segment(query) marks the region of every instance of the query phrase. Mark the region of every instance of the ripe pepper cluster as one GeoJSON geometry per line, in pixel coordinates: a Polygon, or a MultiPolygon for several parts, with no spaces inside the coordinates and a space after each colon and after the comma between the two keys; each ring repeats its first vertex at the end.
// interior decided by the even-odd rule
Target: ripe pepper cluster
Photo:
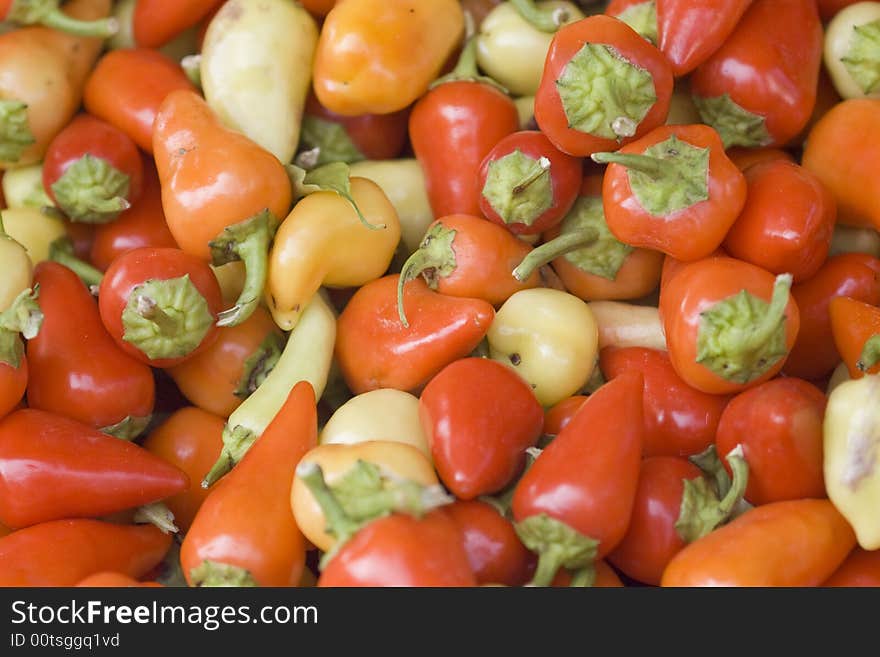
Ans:
{"type": "Polygon", "coordinates": [[[68,0],[0,0],[0,208],[0,586],[880,586],[880,192],[880,3],[833,0],[418,0],[68,0]]]}

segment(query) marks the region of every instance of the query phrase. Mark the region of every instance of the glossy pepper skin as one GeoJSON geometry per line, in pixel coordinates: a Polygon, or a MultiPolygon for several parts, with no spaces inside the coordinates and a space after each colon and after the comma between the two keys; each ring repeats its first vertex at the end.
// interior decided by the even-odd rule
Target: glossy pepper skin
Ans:
{"type": "Polygon", "coordinates": [[[235,573],[262,586],[295,586],[301,578],[305,564],[305,541],[291,512],[289,496],[297,463],[306,452],[317,444],[317,417],[314,391],[308,382],[301,382],[294,387],[281,409],[248,453],[214,489],[200,508],[181,546],[181,566],[190,585],[217,584],[216,577],[223,581],[224,565],[233,567],[235,573]],[[223,566],[199,569],[206,561],[223,566]]]}
{"type": "Polygon", "coordinates": [[[196,90],[179,64],[157,51],[145,48],[130,49],[112,50],[103,56],[91,72],[85,85],[83,101],[87,111],[122,130],[132,138],[139,147],[149,153],[153,152],[152,132],[158,110],[167,95],[176,90],[196,90]]]}
{"type": "Polygon", "coordinates": [[[604,159],[611,162],[605,172],[602,195],[608,227],[618,239],[629,245],[654,249],[681,260],[691,261],[707,256],[719,247],[745,204],[748,186],[743,175],[726,155],[718,133],[708,126],[696,124],[688,126],[662,126],[604,159]],[[668,165],[659,160],[673,160],[691,174],[697,172],[699,188],[693,188],[693,194],[671,202],[651,198],[651,187],[670,182],[663,176],[669,172],[668,165]],[[659,158],[642,170],[644,160],[632,161],[621,157],[630,154],[659,158]],[[684,157],[695,158],[685,162],[684,157]]]}
{"type": "Polygon", "coordinates": [[[388,275],[359,288],[340,315],[337,324],[336,357],[349,389],[356,394],[379,388],[390,387],[405,391],[417,391],[446,365],[469,354],[485,336],[495,315],[493,307],[481,299],[451,297],[431,291],[423,281],[416,279],[405,287],[403,300],[410,326],[405,328],[399,319],[396,296],[399,275],[388,275]]]}
{"type": "Polygon", "coordinates": [[[468,53],[473,58],[474,40],[465,47],[458,74],[453,72],[453,77],[442,79],[415,103],[409,118],[409,135],[413,150],[425,174],[426,187],[433,215],[437,218],[453,214],[465,214],[480,216],[480,190],[477,179],[482,160],[502,138],[517,131],[519,127],[518,114],[513,100],[496,86],[478,78],[474,61],[468,65],[468,53]]]}
{"type": "Polygon", "coordinates": [[[877,194],[872,193],[874,182],[871,173],[880,167],[880,99],[850,99],[836,104],[812,128],[806,141],[801,164],[821,180],[835,198],[838,208],[838,220],[841,224],[880,228],[880,201],[877,194]]]}
{"type": "Polygon", "coordinates": [[[609,561],[628,576],[642,583],[655,586],[659,585],[666,565],[687,543],[677,532],[675,525],[681,511],[684,482],[700,478],[704,473],[696,466],[685,458],[666,456],[655,456],[643,459],[640,469],[638,486],[629,527],[626,534],[616,548],[608,556],[609,561]]]}
{"type": "Polygon", "coordinates": [[[464,15],[460,4],[454,0],[426,0],[388,3],[383,0],[356,0],[340,3],[327,15],[321,30],[314,62],[313,85],[318,99],[328,109],[342,115],[354,115],[372,113],[385,114],[404,109],[423,94],[460,41],[464,31],[464,15]],[[388,39],[387,34],[395,34],[395,39],[388,39]]]}
{"type": "Polygon", "coordinates": [[[513,499],[513,516],[519,525],[530,518],[546,516],[566,525],[595,544],[592,559],[600,559],[613,550],[626,533],[636,494],[643,436],[642,403],[643,376],[637,372],[629,372],[604,385],[590,397],[517,483],[513,499]]]}
{"type": "Polygon", "coordinates": [[[161,562],[171,545],[172,536],[151,525],[126,525],[87,519],[67,519],[51,521],[23,529],[0,539],[0,560],[5,564],[0,574],[0,587],[73,587],[87,576],[109,569],[139,579],[161,562]],[[66,556],[59,560],[59,554],[66,556]]]}
{"type": "Polygon", "coordinates": [[[135,434],[141,431],[153,410],[155,397],[155,385],[152,372],[148,366],[133,358],[120,349],[104,327],[94,298],[73,271],[57,263],[44,261],[35,268],[34,279],[41,289],[40,303],[45,317],[40,333],[26,345],[30,369],[28,387],[29,406],[66,416],[97,428],[111,427],[128,419],[140,425],[135,434]]]}
{"type": "Polygon", "coordinates": [[[745,206],[726,236],[723,244],[725,251],[732,256],[762,267],[775,274],[791,273],[795,283],[808,279],[817,272],[827,258],[836,219],[836,205],[832,196],[819,179],[803,167],[785,160],[774,160],[751,165],[744,173],[748,186],[745,206]]]}
{"type": "Polygon", "coordinates": [[[822,55],[823,36],[822,27],[814,0],[754,0],[730,35],[716,52],[691,74],[691,90],[704,121],[718,130],[726,147],[734,145],[754,146],[784,146],[804,128],[813,110],[822,55]]]}
{"type": "Polygon", "coordinates": [[[745,499],[754,505],[805,498],[822,498],[826,496],[823,475],[823,419],[827,399],[823,392],[806,381],[791,377],[779,377],[739,394],[726,407],[719,422],[715,443],[719,457],[725,462],[725,456],[738,445],[742,446],[744,457],[750,466],[745,499]]]}
{"type": "Polygon", "coordinates": [[[142,159],[134,142],[121,130],[99,119],[84,113],[75,117],[50,143],[43,164],[43,186],[48,196],[71,220],[95,223],[103,223],[114,220],[120,212],[139,199],[142,191],[143,171],[142,159]]]}
{"type": "Polygon", "coordinates": [[[658,43],[658,47],[669,60],[675,76],[680,77],[689,73],[711,56],[726,41],[753,0],[666,0],[657,0],[656,4],[658,43]]]}
{"type": "Polygon", "coordinates": [[[159,48],[187,29],[196,25],[222,3],[222,0],[139,0],[135,5],[133,17],[133,35],[138,46],[145,48],[159,48]]]}
{"type": "Polygon", "coordinates": [[[880,304],[880,260],[866,254],[848,253],[829,258],[812,278],[792,287],[792,295],[801,311],[801,329],[784,369],[785,374],[811,380],[819,379],[830,373],[840,359],[834,341],[829,305],[834,297],[845,296],[874,305],[880,304]]]}
{"type": "Polygon", "coordinates": [[[710,394],[725,394],[741,391],[770,379],[782,369],[791,353],[801,325],[799,306],[789,288],[791,278],[777,277],[758,267],[735,259],[718,257],[701,260],[686,265],[669,281],[661,294],[659,310],[673,367],[678,375],[692,387],[710,394]],[[741,326],[753,327],[750,332],[742,332],[741,326]]]}
{"type": "Polygon", "coordinates": [[[606,347],[600,351],[600,367],[606,378],[612,379],[630,370],[640,370],[644,377],[644,412],[645,428],[643,446],[643,456],[690,456],[704,451],[714,440],[719,421],[731,397],[727,395],[708,394],[695,389],[682,380],[674,370],[667,352],[639,347],[606,347]]]}
{"type": "Polygon", "coordinates": [[[97,517],[155,502],[182,491],[189,485],[189,479],[183,472],[134,444],[99,432],[81,423],[50,413],[33,409],[22,409],[11,414],[0,422],[0,520],[9,527],[24,527],[52,520],[79,517],[97,517]]]}
{"type": "MultiPolygon", "coordinates": [[[[0,36],[0,67],[5,72],[0,85],[0,103],[5,108],[4,132],[11,128],[12,134],[0,140],[0,170],[40,162],[51,140],[71,119],[79,107],[87,78],[104,45],[102,39],[81,37],[40,26],[19,28],[0,36]]],[[[107,17],[111,6],[110,0],[74,0],[65,4],[65,14],[85,21],[107,17]]]]}
{"type": "Polygon", "coordinates": [[[476,585],[476,579],[470,565],[458,527],[441,508],[418,519],[406,514],[395,514],[372,521],[362,529],[340,549],[322,572],[318,580],[318,587],[371,587],[382,586],[415,587],[467,587],[476,585]]]}
{"type": "Polygon", "coordinates": [[[535,446],[540,435],[544,417],[542,408],[528,384],[513,370],[493,360],[477,358],[464,358],[451,363],[430,380],[420,395],[419,404],[420,421],[430,444],[434,463],[444,484],[458,499],[467,500],[499,491],[507,485],[524,463],[526,449],[535,446]]]}
{"type": "Polygon", "coordinates": [[[206,349],[217,338],[216,318],[222,307],[221,291],[214,273],[205,262],[176,248],[162,249],[146,247],[125,252],[110,265],[101,282],[98,301],[102,322],[122,350],[144,363],[156,367],[170,367],[206,349]],[[151,308],[141,309],[141,302],[152,304],[151,308]]]}
{"type": "Polygon", "coordinates": [[[800,499],[769,504],[753,508],[731,522],[689,545],[677,554],[664,570],[661,587],[723,586],[794,587],[818,586],[835,571],[855,545],[855,535],[847,522],[828,500],[800,499]]]}
{"type": "MultiPolygon", "coordinates": [[[[665,121],[669,108],[673,79],[671,67],[663,54],[622,21],[609,16],[595,15],[564,26],[555,34],[546,58],[541,82],[535,98],[535,118],[540,129],[560,150],[574,156],[588,156],[595,152],[613,150],[642,136],[665,121]],[[573,73],[571,83],[565,81],[568,69],[573,69],[572,60],[588,67],[590,60],[598,54],[626,65],[629,76],[636,70],[641,77],[635,92],[631,93],[639,109],[616,110],[612,116],[599,115],[599,108],[593,108],[594,116],[569,118],[559,91],[568,87],[584,95],[580,102],[570,102],[573,112],[591,102],[602,107],[601,98],[590,100],[592,94],[603,88],[602,84],[586,84],[573,73]],[[586,53],[583,49],[590,46],[598,47],[597,53],[586,53]]],[[[604,68],[590,75],[616,76],[604,68]]]]}

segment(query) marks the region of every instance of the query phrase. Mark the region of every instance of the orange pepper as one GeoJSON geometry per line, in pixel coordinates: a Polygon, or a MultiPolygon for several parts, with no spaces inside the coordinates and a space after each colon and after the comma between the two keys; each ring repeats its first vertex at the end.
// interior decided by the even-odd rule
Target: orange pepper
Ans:
{"type": "Polygon", "coordinates": [[[328,109],[341,115],[386,114],[405,108],[427,91],[429,85],[438,75],[464,34],[464,14],[457,0],[425,0],[389,3],[385,0],[342,0],[327,16],[322,28],[316,52],[313,75],[314,90],[320,102],[328,109]]]}
{"type": "Polygon", "coordinates": [[[880,365],[878,361],[880,341],[880,307],[846,296],[839,296],[831,299],[828,307],[834,343],[843,360],[852,379],[862,378],[866,373],[875,374],[880,372],[880,365]]]}

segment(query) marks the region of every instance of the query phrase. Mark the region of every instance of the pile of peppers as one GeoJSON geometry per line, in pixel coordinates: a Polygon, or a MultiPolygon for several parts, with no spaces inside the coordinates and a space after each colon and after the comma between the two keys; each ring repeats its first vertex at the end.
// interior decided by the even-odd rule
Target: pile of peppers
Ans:
{"type": "Polygon", "coordinates": [[[0,12],[0,586],[428,586],[880,586],[880,2],[836,0],[107,0],[2,0],[0,12]]]}

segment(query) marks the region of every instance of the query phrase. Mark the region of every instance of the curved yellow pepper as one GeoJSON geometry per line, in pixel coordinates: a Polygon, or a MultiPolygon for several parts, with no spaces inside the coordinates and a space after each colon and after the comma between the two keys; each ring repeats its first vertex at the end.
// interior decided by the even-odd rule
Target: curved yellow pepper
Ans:
{"type": "Polygon", "coordinates": [[[298,202],[279,227],[270,253],[266,294],[267,304],[278,326],[286,332],[294,327],[305,304],[321,286],[345,288],[363,285],[382,276],[390,264],[401,235],[400,223],[394,207],[378,185],[365,178],[354,177],[350,180],[352,197],[370,227],[361,220],[351,202],[336,192],[321,191],[310,194],[298,202]]]}

